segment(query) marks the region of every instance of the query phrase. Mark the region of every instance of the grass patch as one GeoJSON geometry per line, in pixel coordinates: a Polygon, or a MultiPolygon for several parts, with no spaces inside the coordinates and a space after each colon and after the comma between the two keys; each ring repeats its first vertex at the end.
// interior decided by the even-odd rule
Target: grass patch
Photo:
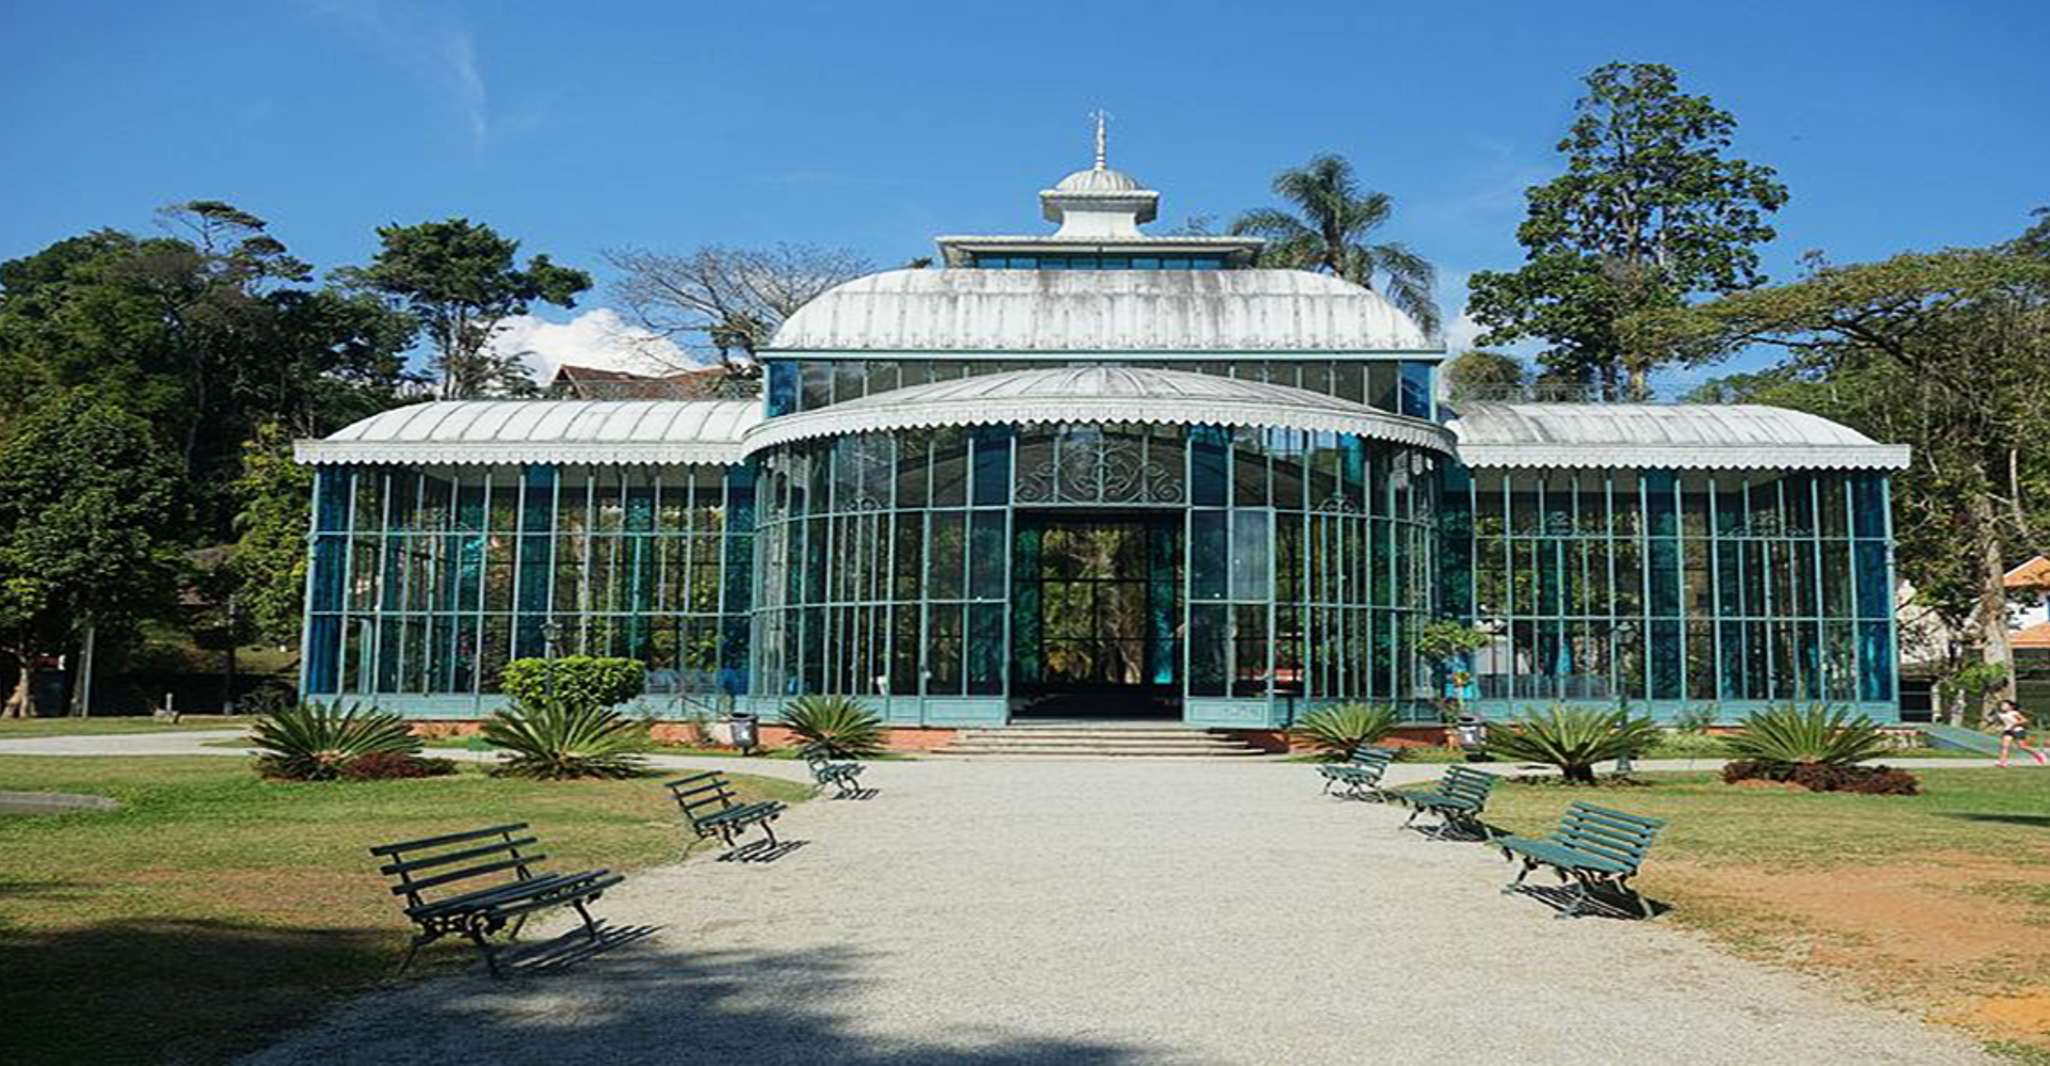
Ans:
{"type": "Polygon", "coordinates": [[[201,715],[184,716],[176,723],[165,723],[146,715],[115,717],[0,719],[0,739],[23,739],[54,736],[133,734],[247,728],[254,718],[246,716],[201,715]]]}
{"type": "Polygon", "coordinates": [[[2018,1062],[2042,1062],[2050,1053],[2050,1031],[2036,1019],[2050,1016],[2050,944],[2042,925],[2050,915],[2050,773],[1939,768],[1915,770],[1924,793],[1913,797],[1815,793],[1796,788],[1730,786],[1710,772],[1637,774],[1633,787],[1577,789],[1513,781],[1493,791],[1487,821],[1511,833],[1550,833],[1567,803],[1578,799],[1667,820],[1649,855],[1638,886],[1651,898],[1673,905],[1667,919],[1706,933],[1742,956],[1844,977],[1868,997],[1957,1024],[2011,1049],[2018,1062]]]}
{"type": "MultiPolygon", "coordinates": [[[[654,779],[548,783],[494,778],[470,768],[453,777],[360,783],[285,783],[260,780],[245,762],[212,756],[139,758],[0,756],[0,788],[106,794],[125,804],[116,812],[0,817],[0,974],[0,1016],[7,1017],[9,1063],[212,1061],[261,1045],[272,1032],[312,1019],[344,994],[382,980],[396,967],[411,931],[365,849],[374,844],[509,821],[529,821],[547,847],[547,868],[635,867],[677,859],[685,849],[673,804],[654,779]]],[[[735,783],[743,794],[797,802],[809,793],[796,783],[737,775],[735,783]]],[[[446,940],[422,952],[415,974],[471,963],[474,950],[446,940]]]]}
{"type": "MultiPolygon", "coordinates": [[[[2027,771],[1998,772],[1963,768],[1917,770],[1924,794],[1907,798],[1729,786],[1712,772],[1640,774],[1651,787],[1588,792],[1592,801],[1668,820],[1652,855],[1718,863],[1825,868],[1876,862],[1895,862],[1938,853],[1967,853],[2006,860],[2031,851],[2050,858],[2050,812],[2043,807],[2050,776],[2027,771]]],[[[1518,833],[1549,831],[1576,790],[1526,786],[1499,789],[1489,801],[1489,821],[1518,833]]]]}

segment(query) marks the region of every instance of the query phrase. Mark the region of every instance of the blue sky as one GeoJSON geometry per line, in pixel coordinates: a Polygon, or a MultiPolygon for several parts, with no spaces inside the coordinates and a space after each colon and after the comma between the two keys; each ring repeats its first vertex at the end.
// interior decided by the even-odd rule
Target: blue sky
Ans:
{"type": "Polygon", "coordinates": [[[1807,248],[1843,263],[1916,248],[1990,243],[2019,231],[2030,208],[2050,203],[2050,32],[2040,2],[1619,4],[1148,3],[558,4],[298,0],[264,3],[13,3],[0,85],[9,118],[0,141],[0,258],[100,225],[146,230],[156,205],[194,198],[228,199],[271,220],[275,234],[323,268],[369,258],[377,224],[464,215],[600,275],[599,249],[809,241],[856,247],[884,266],[927,253],[937,232],[1040,232],[1034,192],[1089,159],[1088,111],[1113,112],[1111,161],[1162,191],[1164,224],[1265,203],[1272,172],[1323,150],[1346,154],[1398,207],[1386,232],[1437,263],[1448,321],[1462,304],[1468,272],[1515,265],[1523,187],[1558,172],[1557,143],[1586,70],[1610,60],[1663,61],[1740,119],[1737,154],[1777,167],[1792,193],[1766,264],[1781,279],[1807,248]]]}

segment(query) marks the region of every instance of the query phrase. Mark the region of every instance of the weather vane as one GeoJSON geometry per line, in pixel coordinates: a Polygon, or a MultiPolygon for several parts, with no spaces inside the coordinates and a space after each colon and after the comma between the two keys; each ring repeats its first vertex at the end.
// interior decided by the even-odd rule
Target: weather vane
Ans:
{"type": "Polygon", "coordinates": [[[1106,123],[1113,116],[1100,108],[1089,113],[1094,122],[1095,132],[1095,151],[1094,170],[1106,170],[1107,156],[1106,150],[1107,146],[1106,123]]]}

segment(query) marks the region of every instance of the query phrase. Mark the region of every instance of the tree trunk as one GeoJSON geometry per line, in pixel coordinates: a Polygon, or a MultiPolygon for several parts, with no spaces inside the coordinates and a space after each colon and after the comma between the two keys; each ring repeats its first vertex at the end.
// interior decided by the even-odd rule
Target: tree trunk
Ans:
{"type": "Polygon", "coordinates": [[[24,653],[20,657],[18,685],[10,696],[0,713],[0,717],[15,718],[33,717],[35,709],[33,695],[31,657],[24,653]]]}
{"type": "MultiPolygon", "coordinates": [[[[1982,662],[1999,667],[2003,678],[1997,688],[1989,689],[1985,695],[1997,698],[2013,698],[2015,694],[2015,671],[2009,631],[2008,603],[2005,588],[2006,570],[1992,502],[1982,493],[1973,495],[1969,509],[1972,526],[1981,538],[1979,567],[1981,582],[1979,615],[1982,631],[1980,646],[1982,662]]],[[[1983,713],[1985,700],[1982,696],[1980,709],[1983,713]]]]}

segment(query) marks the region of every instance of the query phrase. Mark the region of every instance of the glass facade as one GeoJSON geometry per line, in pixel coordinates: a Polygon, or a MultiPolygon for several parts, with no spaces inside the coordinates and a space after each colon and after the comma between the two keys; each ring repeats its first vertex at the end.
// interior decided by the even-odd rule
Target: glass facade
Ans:
{"type": "Polygon", "coordinates": [[[870,433],[777,448],[762,457],[760,559],[754,674],[763,693],[839,692],[903,699],[1005,697],[1069,680],[1120,681],[1168,690],[1179,697],[1285,706],[1339,699],[1418,700],[1429,694],[1410,653],[1415,628],[1430,613],[1436,553],[1437,457],[1424,452],[1349,435],[1268,428],[1036,425],[870,433]]]}
{"type": "Polygon", "coordinates": [[[628,656],[647,664],[649,693],[744,693],[749,689],[746,651],[753,585],[754,484],[748,467],[530,466],[519,467],[322,467],[317,477],[303,685],[310,695],[465,697],[494,694],[508,659],[546,655],[547,621],[556,621],[556,653],[628,656]]]}
{"type": "Polygon", "coordinates": [[[1381,410],[1424,419],[1435,419],[1435,363],[1422,360],[1301,359],[1173,360],[1075,360],[917,359],[869,360],[840,358],[768,361],[766,372],[766,413],[771,417],[819,409],[892,389],[997,373],[1062,366],[1114,365],[1138,368],[1175,370],[1288,386],[1365,404],[1381,410]]]}
{"type": "Polygon", "coordinates": [[[1897,700],[1892,568],[1886,480],[1878,474],[1600,470],[1454,471],[1448,473],[1444,500],[1444,609],[1497,635],[1473,662],[1478,699],[1503,709],[1554,699],[1651,704],[1655,709],[1718,704],[1728,715],[1748,704],[1812,699],[1890,709],[1897,700]]]}

